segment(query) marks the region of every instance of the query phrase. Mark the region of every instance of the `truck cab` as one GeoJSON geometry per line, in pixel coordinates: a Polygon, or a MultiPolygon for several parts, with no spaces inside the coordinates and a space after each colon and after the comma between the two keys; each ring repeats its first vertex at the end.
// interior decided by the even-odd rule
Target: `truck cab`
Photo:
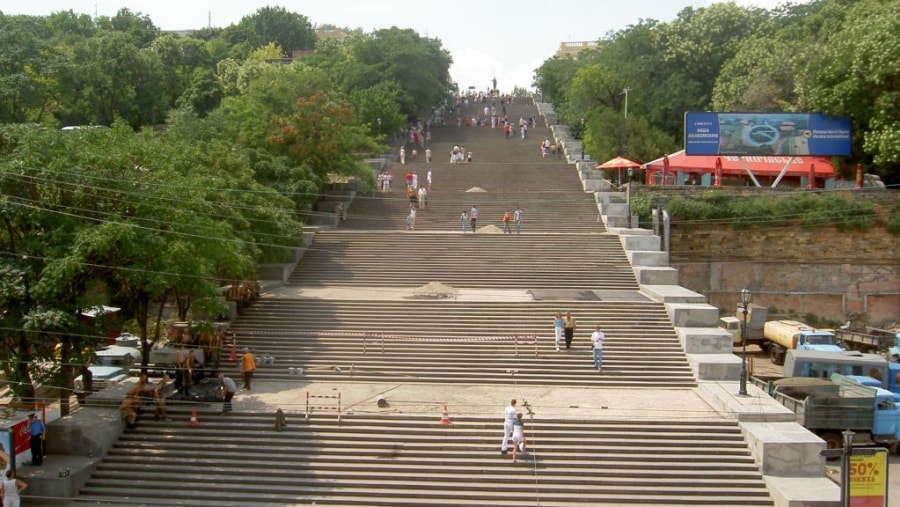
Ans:
{"type": "Polygon", "coordinates": [[[733,346],[736,347],[740,346],[742,341],[742,337],[741,320],[736,317],[730,316],[726,316],[724,317],[720,317],[719,322],[719,328],[726,330],[732,335],[733,341],[733,346]]]}

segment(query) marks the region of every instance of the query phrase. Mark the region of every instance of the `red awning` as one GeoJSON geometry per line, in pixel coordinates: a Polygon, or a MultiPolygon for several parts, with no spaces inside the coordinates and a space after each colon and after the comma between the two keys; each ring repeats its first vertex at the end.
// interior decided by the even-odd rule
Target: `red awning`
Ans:
{"type": "MultiPolygon", "coordinates": [[[[789,166],[784,176],[803,177],[808,177],[813,164],[816,177],[825,178],[834,177],[835,169],[828,158],[808,156],[725,156],[688,156],[682,150],[668,156],[670,172],[716,173],[716,158],[721,158],[723,176],[746,175],[746,167],[756,176],[778,176],[787,164],[789,166]]],[[[663,157],[644,164],[643,168],[653,171],[661,171],[663,167],[663,157]]]]}

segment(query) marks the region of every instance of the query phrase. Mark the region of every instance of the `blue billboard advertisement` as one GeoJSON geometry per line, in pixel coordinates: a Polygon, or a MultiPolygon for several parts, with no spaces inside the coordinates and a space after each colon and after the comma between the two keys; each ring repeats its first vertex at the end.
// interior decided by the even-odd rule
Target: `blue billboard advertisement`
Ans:
{"type": "Polygon", "coordinates": [[[687,155],[784,155],[847,156],[851,154],[851,123],[849,118],[835,117],[814,113],[738,113],[686,112],[685,117],[685,151],[687,155]]]}

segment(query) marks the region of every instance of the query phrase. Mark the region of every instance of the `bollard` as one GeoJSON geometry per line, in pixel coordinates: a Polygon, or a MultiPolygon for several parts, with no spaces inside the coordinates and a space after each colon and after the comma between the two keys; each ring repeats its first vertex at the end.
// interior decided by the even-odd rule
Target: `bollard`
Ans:
{"type": "Polygon", "coordinates": [[[283,431],[286,425],[285,415],[282,409],[278,408],[275,414],[275,424],[274,429],[279,432],[283,431]]]}

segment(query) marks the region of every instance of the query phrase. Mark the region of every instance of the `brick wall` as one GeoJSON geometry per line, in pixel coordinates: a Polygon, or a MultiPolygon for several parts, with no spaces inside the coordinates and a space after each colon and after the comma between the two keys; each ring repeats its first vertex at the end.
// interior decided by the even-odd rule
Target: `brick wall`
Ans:
{"type": "MultiPolygon", "coordinates": [[[[900,237],[891,234],[881,227],[874,227],[867,231],[839,231],[833,228],[805,228],[799,225],[791,225],[735,230],[729,225],[680,226],[674,223],[671,240],[671,264],[679,270],[679,284],[708,296],[710,303],[732,314],[738,303],[740,290],[745,287],[754,293],[754,302],[786,314],[809,315],[836,322],[853,320],[855,324],[880,326],[900,321],[900,237]]],[[[877,195],[878,207],[896,205],[899,196],[895,191],[877,195]]]]}

